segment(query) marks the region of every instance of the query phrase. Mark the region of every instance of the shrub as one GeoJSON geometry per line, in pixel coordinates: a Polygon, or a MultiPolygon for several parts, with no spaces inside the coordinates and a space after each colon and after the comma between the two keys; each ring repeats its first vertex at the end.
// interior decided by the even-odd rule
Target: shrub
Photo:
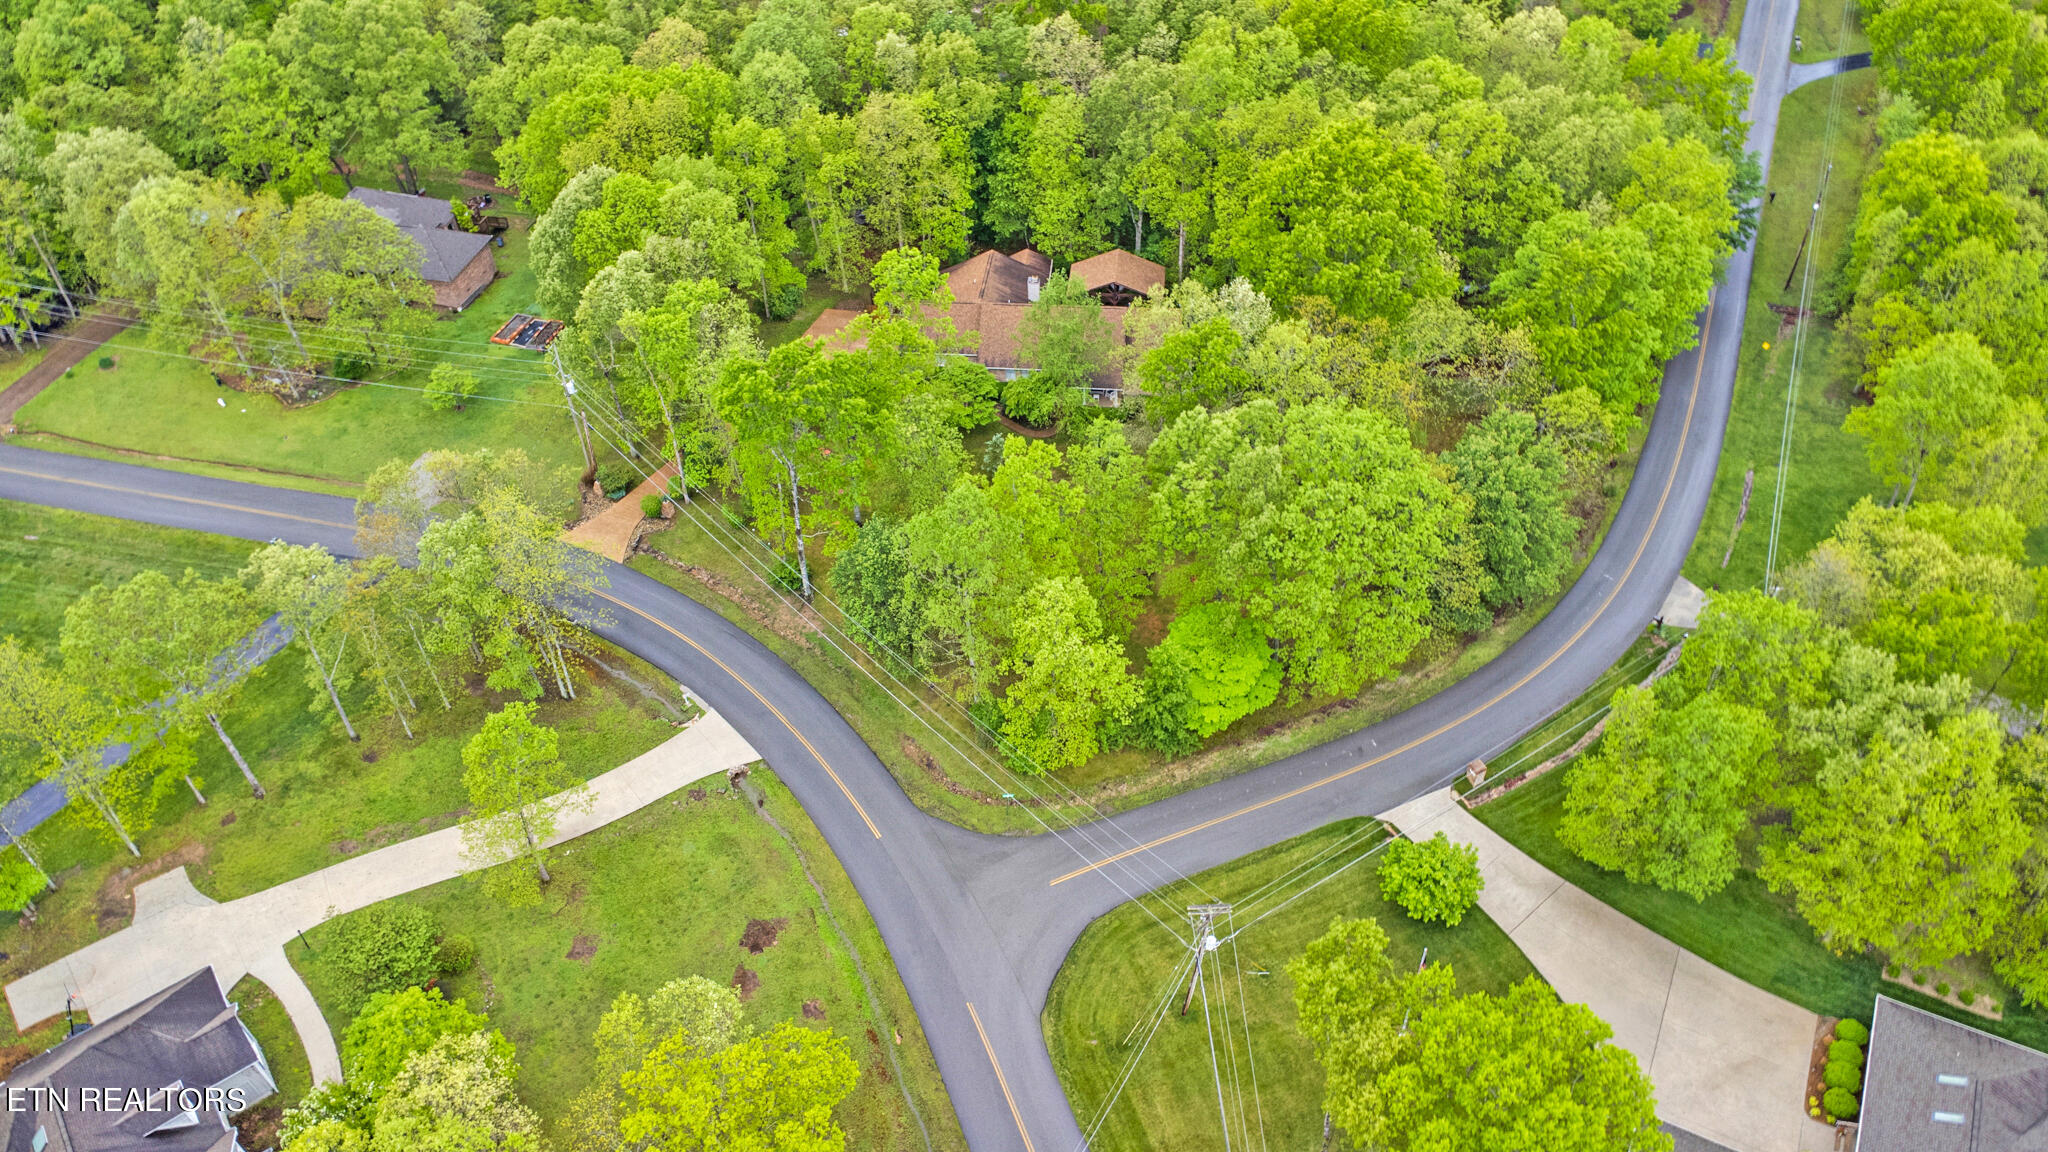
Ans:
{"type": "Polygon", "coordinates": [[[115,359],[111,356],[104,355],[98,358],[98,367],[102,370],[111,370],[115,365],[115,359]]]}
{"type": "Polygon", "coordinates": [[[436,966],[441,975],[452,975],[465,971],[473,965],[475,958],[475,946],[467,936],[452,935],[443,938],[436,951],[436,966]]]}
{"type": "Polygon", "coordinates": [[[1854,1019],[1844,1019],[1839,1021],[1835,1027],[1836,1039],[1847,1041],[1861,1045],[1867,1043],[1869,1036],[1869,1029],[1859,1021],[1854,1019]]]}
{"type": "Polygon", "coordinates": [[[1859,1089],[1863,1079],[1861,1068],[1853,1064],[1842,1062],[1830,1062],[1825,1067],[1822,1078],[1823,1084],[1829,1088],[1839,1088],[1855,1091],[1859,1089]]]}
{"type": "Polygon", "coordinates": [[[644,517],[649,518],[660,517],[662,510],[663,499],[658,495],[650,493],[641,499],[641,509],[644,517]]]}
{"type": "Polygon", "coordinates": [[[1863,1052],[1861,1046],[1852,1041],[1842,1039],[1838,1039],[1828,1046],[1827,1057],[1829,1063],[1845,1063],[1860,1067],[1863,1062],[1863,1052]]]}
{"type": "Polygon", "coordinates": [[[598,466],[596,478],[598,485],[608,498],[615,500],[621,498],[638,483],[638,473],[628,462],[614,458],[598,466]]]}
{"type": "Polygon", "coordinates": [[[1972,1005],[1976,998],[1976,993],[1972,990],[1965,989],[1958,994],[1958,998],[1963,1005],[1968,1006],[1972,1005]]]}
{"type": "Polygon", "coordinates": [[[1844,1088],[1829,1088],[1823,1099],[1823,1105],[1827,1113],[1839,1120],[1854,1119],[1859,1111],[1857,1097],[1844,1088]]]}
{"type": "Polygon", "coordinates": [[[1950,992],[1950,986],[1945,982],[1938,982],[1935,987],[1937,996],[1946,997],[1950,992]]]}
{"type": "Polygon", "coordinates": [[[342,1034],[340,1049],[348,1079],[355,1083],[388,1084],[411,1056],[432,1048],[437,1040],[446,1035],[464,1035],[485,1030],[488,1022],[484,1017],[468,1010],[463,1000],[446,1001],[439,990],[408,989],[372,996],[342,1034]]]}
{"type": "Polygon", "coordinates": [[[1900,965],[1895,963],[1886,966],[1885,971],[1885,975],[1890,978],[1897,978],[1901,970],[1900,965]]]}
{"type": "Polygon", "coordinates": [[[347,980],[359,1001],[381,992],[389,992],[428,983],[439,974],[436,939],[439,934],[433,916],[414,906],[380,904],[369,907],[335,922],[330,940],[322,950],[329,962],[347,980]]]}
{"type": "Polygon", "coordinates": [[[478,390],[479,382],[475,375],[453,364],[444,362],[436,365],[430,373],[424,394],[427,403],[434,411],[446,411],[458,409],[478,390]]]}
{"type": "Polygon", "coordinates": [[[1478,868],[1476,847],[1454,844],[1440,831],[1428,841],[1395,840],[1388,848],[1380,869],[1382,897],[1402,908],[1413,919],[1455,926],[1476,903],[1484,882],[1478,868]]]}

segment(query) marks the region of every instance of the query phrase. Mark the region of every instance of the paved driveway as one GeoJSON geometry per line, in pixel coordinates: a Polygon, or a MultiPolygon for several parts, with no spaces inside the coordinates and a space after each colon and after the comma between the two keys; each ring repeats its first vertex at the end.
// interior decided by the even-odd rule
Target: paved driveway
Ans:
{"type": "Polygon", "coordinates": [[[1448,788],[1410,801],[1383,817],[1413,839],[1427,839],[1441,829],[1451,840],[1477,847],[1485,883],[1479,905],[1510,937],[1564,1000],[1587,1004],[1614,1029],[1615,1042],[1632,1052],[1654,1082],[1660,1119],[1737,1152],[1799,1152],[1808,1131],[1804,1105],[1808,1060],[1820,1021],[1815,1014],[1739,980],[1589,896],[1505,841],[1456,802],[1448,788]]]}

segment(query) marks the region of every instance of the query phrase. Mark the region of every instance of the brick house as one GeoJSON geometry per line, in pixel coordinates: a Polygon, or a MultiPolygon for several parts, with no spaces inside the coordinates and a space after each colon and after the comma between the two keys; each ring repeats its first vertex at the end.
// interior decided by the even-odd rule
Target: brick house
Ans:
{"type": "Polygon", "coordinates": [[[495,238],[487,234],[466,232],[456,228],[452,209],[446,200],[358,187],[347,195],[392,223],[421,248],[420,276],[433,291],[436,308],[458,312],[470,305],[495,277],[497,271],[491,249],[495,238]]]}

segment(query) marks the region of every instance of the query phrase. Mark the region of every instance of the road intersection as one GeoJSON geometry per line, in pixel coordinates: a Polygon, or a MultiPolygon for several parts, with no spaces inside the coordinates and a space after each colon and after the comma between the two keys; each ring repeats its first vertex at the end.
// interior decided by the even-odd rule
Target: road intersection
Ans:
{"type": "MultiPolygon", "coordinates": [[[[1441,786],[1473,759],[1488,757],[1587,689],[1639,635],[1675,582],[1704,512],[1731,400],[1752,258],[1748,249],[1735,254],[1700,323],[1700,345],[1670,362],[1630,490],[1586,572],[1546,618],[1494,661],[1422,704],[1370,728],[1235,777],[1075,829],[1027,838],[970,833],[918,810],[869,747],[805,680],[740,628],[672,588],[622,566],[608,565],[610,620],[595,631],[673,675],[728,721],[792,789],[835,850],[882,932],[928,1037],[971,1148],[978,1152],[1073,1152],[1083,1137],[1044,1044],[1039,1017],[1052,980],[1074,940],[1089,923],[1132,896],[1337,820],[1381,813],[1441,786]]],[[[322,544],[340,556],[354,553],[353,508],[347,499],[0,446],[0,497],[253,539],[322,544]]],[[[1737,59],[1754,78],[1751,139],[1766,165],[1787,80],[1796,0],[1756,0],[1738,40],[1737,59]]]]}

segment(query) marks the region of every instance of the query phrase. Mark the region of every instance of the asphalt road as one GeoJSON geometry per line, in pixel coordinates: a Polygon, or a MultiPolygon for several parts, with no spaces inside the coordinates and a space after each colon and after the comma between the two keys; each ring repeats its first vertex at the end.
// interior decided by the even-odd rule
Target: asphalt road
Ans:
{"type": "MultiPolygon", "coordinates": [[[[1080,1130],[1042,1042],[1039,1014],[1057,968],[1082,928],[1132,895],[1348,816],[1378,814],[1444,782],[1475,757],[1488,757],[1581,693],[1642,633],[1678,574],[1704,511],[1730,403],[1752,254],[1735,255],[1701,323],[1701,346],[1671,361],[1632,487],[1587,572],[1546,618],[1500,657],[1445,692],[1377,726],[1234,778],[1058,836],[998,837],[974,834],[927,816],[911,803],[873,753],[808,683],[740,629],[677,591],[623,567],[611,566],[610,619],[596,630],[687,684],[759,750],[819,825],[875,917],[911,996],[974,1152],[1068,1152],[1081,1144],[1080,1130]]],[[[324,544],[339,555],[353,552],[351,503],[345,499],[0,446],[0,497],[249,538],[324,544]]],[[[1796,0],[1755,0],[1738,43],[1738,58],[1754,77],[1752,140],[1766,162],[1785,85],[1796,0]]]]}

